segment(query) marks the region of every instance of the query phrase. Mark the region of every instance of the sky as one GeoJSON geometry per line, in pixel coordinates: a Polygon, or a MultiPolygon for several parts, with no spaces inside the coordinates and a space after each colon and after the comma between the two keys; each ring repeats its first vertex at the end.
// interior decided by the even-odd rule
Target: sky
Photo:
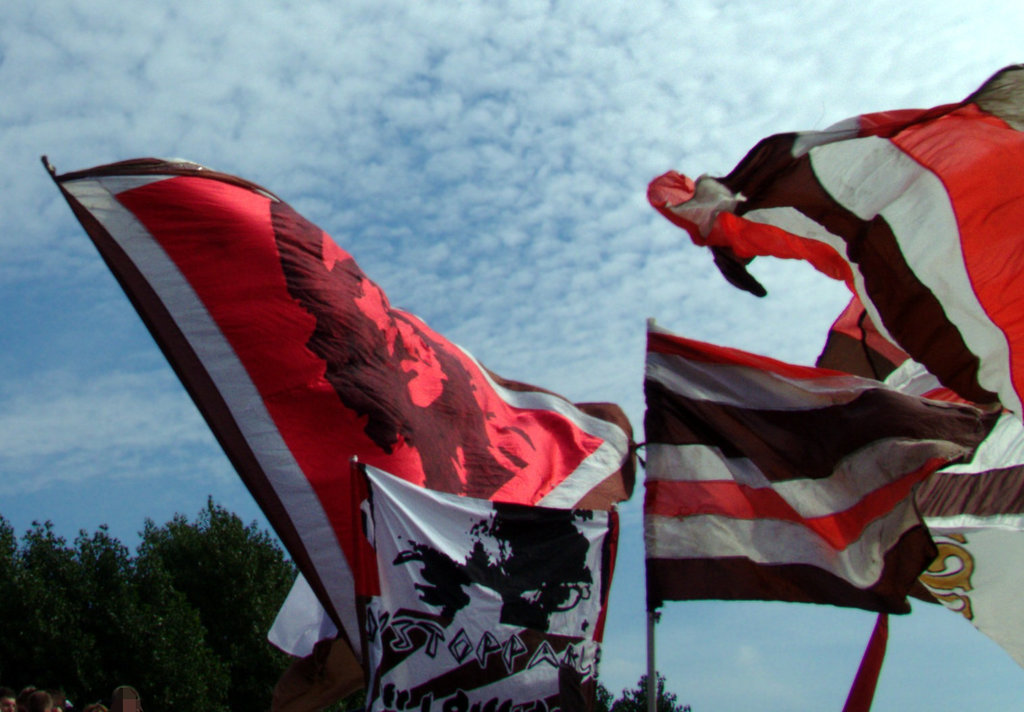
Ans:
{"type": "MultiPolygon", "coordinates": [[[[828,326],[847,300],[846,288],[798,264],[759,259],[751,268],[770,293],[761,301],[726,285],[706,253],[648,207],[647,182],[671,168],[693,175],[726,173],[758,139],[776,132],[823,128],[849,116],[876,110],[931,106],[962,99],[998,68],[1019,61],[1024,8],[1017,0],[982,3],[701,0],[673,3],[319,1],[126,3],[107,0],[16,0],[5,4],[0,35],[0,513],[21,534],[35,521],[50,520],[67,539],[103,524],[131,547],[147,518],[161,524],[178,512],[194,518],[210,496],[248,521],[265,522],[168,365],[39,163],[45,153],[60,173],[141,156],[186,158],[264,185],[333,236],[400,307],[412,311],[502,376],[541,385],[575,400],[619,402],[642,440],[645,321],[649,316],[676,333],[800,363],[814,363],[828,326]]],[[[875,619],[871,613],[795,604],[681,602],[667,604],[657,631],[657,662],[670,690],[697,712],[841,709],[875,619]]],[[[874,710],[1003,710],[1019,707],[1024,673],[1001,649],[952,612],[915,602],[913,614],[894,619],[874,710]]],[[[622,535],[600,677],[613,692],[633,686],[646,667],[640,486],[622,509],[622,535]]]]}

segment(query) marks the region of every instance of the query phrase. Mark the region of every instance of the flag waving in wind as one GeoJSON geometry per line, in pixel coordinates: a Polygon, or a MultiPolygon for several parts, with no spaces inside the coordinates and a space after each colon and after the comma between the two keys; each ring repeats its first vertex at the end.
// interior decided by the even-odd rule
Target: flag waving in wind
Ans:
{"type": "Polygon", "coordinates": [[[419,488],[374,468],[364,466],[369,488],[366,520],[381,581],[381,593],[372,599],[366,611],[369,679],[366,707],[370,712],[381,710],[427,712],[450,710],[590,710],[596,689],[598,646],[601,639],[618,523],[614,512],[524,506],[450,495],[419,488]]]}
{"type": "Polygon", "coordinates": [[[628,420],[615,405],[576,406],[549,391],[500,379],[411,314],[392,308],[382,290],[365,276],[349,254],[280,199],[250,182],[187,162],[138,159],[54,177],[73,210],[156,339],[241,476],[329,614],[359,655],[359,629],[355,605],[359,536],[349,465],[354,456],[424,488],[479,498],[560,507],[608,508],[628,495],[631,485],[628,420]]]}
{"type": "Polygon", "coordinates": [[[937,553],[913,505],[912,491],[923,479],[943,465],[969,455],[987,433],[994,417],[968,405],[941,403],[897,392],[875,381],[824,369],[791,365],[744,352],[680,338],[652,327],[648,334],[646,439],[648,451],[645,514],[649,607],[656,608],[665,600],[716,599],[812,602],[898,613],[910,611],[905,596],[937,553]]]}
{"type": "MultiPolygon", "coordinates": [[[[1024,570],[1018,565],[1024,554],[1024,424],[1019,417],[1004,411],[970,459],[946,466],[927,479],[916,493],[917,506],[940,552],[919,580],[935,600],[970,621],[977,629],[997,642],[1024,667],[1024,619],[1015,600],[1024,583],[1024,570]]],[[[879,334],[855,297],[831,328],[817,365],[872,378],[885,378],[886,383],[900,392],[953,402],[963,401],[879,334]]]]}
{"type": "Polygon", "coordinates": [[[648,200],[668,219],[687,230],[694,243],[710,247],[721,270],[732,283],[760,295],[765,291],[744,268],[757,255],[803,259],[828,276],[845,281],[859,297],[879,330],[963,398],[979,404],[996,401],[1021,416],[1024,390],[1024,271],[1019,256],[1024,240],[1024,65],[1002,69],[964,101],[927,110],[903,110],[858,116],[823,131],[779,134],[760,141],[726,177],[690,179],[672,171],[652,181],[648,200]]]}

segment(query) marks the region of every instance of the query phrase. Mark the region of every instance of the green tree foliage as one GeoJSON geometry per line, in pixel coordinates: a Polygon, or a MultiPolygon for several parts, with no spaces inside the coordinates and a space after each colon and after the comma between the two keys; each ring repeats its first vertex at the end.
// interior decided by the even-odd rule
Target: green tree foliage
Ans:
{"type": "Polygon", "coordinates": [[[294,569],[271,537],[210,501],[194,523],[179,515],[162,527],[147,521],[136,556],[102,527],[90,536],[83,531],[72,544],[54,533],[52,523],[36,524],[18,541],[8,523],[0,516],[0,563],[4,580],[0,607],[0,684],[63,689],[76,704],[107,698],[115,686],[128,683],[141,690],[146,710],[192,709],[216,712],[269,709],[270,691],[289,659],[267,643],[265,635],[294,578],[294,569]]]}
{"type": "Polygon", "coordinates": [[[139,564],[166,572],[170,576],[171,584],[199,614],[209,648],[224,663],[229,679],[227,691],[231,709],[257,710],[266,708],[275,682],[289,662],[288,657],[267,644],[266,635],[295,577],[295,572],[269,534],[258,529],[254,522],[246,527],[239,518],[210,500],[194,524],[179,515],[161,528],[147,520],[143,533],[138,559],[139,564]]]}
{"type": "MultiPolygon", "coordinates": [[[[647,675],[642,675],[634,689],[623,689],[620,696],[615,700],[609,690],[599,683],[597,694],[597,712],[647,712],[648,708],[647,681],[647,675]]],[[[689,704],[680,705],[674,693],[666,692],[664,675],[657,674],[657,693],[658,699],[657,712],[692,712],[689,704]]]]}

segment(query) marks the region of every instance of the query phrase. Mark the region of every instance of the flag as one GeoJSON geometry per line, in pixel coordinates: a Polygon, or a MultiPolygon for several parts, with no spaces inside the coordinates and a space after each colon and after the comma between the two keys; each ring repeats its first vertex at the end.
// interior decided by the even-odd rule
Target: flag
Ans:
{"type": "Polygon", "coordinates": [[[1024,279],[1020,257],[1024,228],[1024,65],[1003,68],[964,101],[925,110],[901,110],[857,116],[823,131],[779,134],[760,141],[725,178],[704,176],[695,181],[671,171],[650,184],[648,199],[669,220],[686,229],[696,244],[710,247],[723,274],[734,284],[758,294],[765,292],[744,267],[755,255],[804,259],[828,276],[845,281],[863,303],[878,330],[965,399],[979,404],[997,401],[1021,416],[1024,387],[1024,279]]]}
{"type": "Polygon", "coordinates": [[[869,317],[859,299],[855,296],[831,326],[823,349],[816,362],[817,366],[882,381],[910,356],[881,334],[869,317]]]}
{"type": "Polygon", "coordinates": [[[968,455],[989,430],[991,417],[972,406],[937,402],[900,393],[876,381],[824,369],[791,365],[748,353],[673,336],[652,326],[649,332],[645,387],[646,399],[647,480],[644,510],[649,607],[656,608],[665,600],[705,599],[772,600],[821,603],[895,613],[909,612],[905,595],[936,554],[911,498],[914,487],[939,467],[968,455]]]}
{"type": "MultiPolygon", "coordinates": [[[[959,614],[1001,646],[1019,664],[1024,666],[1024,616],[1019,612],[1018,595],[1024,581],[1024,502],[1024,425],[1019,418],[1005,412],[1000,414],[993,428],[969,460],[942,468],[924,482],[916,493],[918,507],[938,548],[938,556],[921,576],[920,581],[936,602],[959,614]]],[[[957,398],[918,364],[908,361],[890,375],[886,382],[904,392],[948,400],[957,398]]]]}
{"type": "Polygon", "coordinates": [[[182,161],[139,159],[61,175],[52,174],[67,201],[150,330],[252,494],[338,629],[361,658],[355,593],[367,583],[353,566],[361,546],[349,464],[351,458],[384,468],[417,485],[461,495],[546,506],[606,508],[627,496],[632,486],[629,423],[620,409],[607,404],[575,405],[548,391],[497,377],[413,315],[391,307],[384,292],[362,272],[350,254],[272,193],[246,180],[182,161]]]}
{"type": "Polygon", "coordinates": [[[295,659],[285,670],[274,687],[271,700],[271,712],[317,712],[363,688],[364,683],[362,667],[344,638],[329,638],[316,641],[310,654],[295,659]]]}
{"type": "Polygon", "coordinates": [[[1024,433],[1018,418],[1005,414],[990,437],[982,443],[973,462],[949,467],[935,474],[923,484],[917,498],[922,515],[938,548],[938,555],[920,580],[936,600],[963,617],[998,644],[1020,665],[1024,667],[1024,617],[1019,606],[1019,594],[1024,586],[1024,466],[1024,433]],[[998,466],[990,466],[987,459],[999,449],[998,466]],[[1008,458],[1005,450],[1012,450],[1013,456],[1008,458]]]}
{"type": "Polygon", "coordinates": [[[457,496],[423,489],[372,467],[364,466],[369,487],[365,518],[380,577],[380,594],[372,598],[365,612],[369,676],[366,710],[437,712],[444,710],[580,710],[593,708],[596,689],[596,671],[617,533],[615,512],[523,506],[457,496]]]}
{"type": "MultiPolygon", "coordinates": [[[[915,495],[918,508],[938,549],[938,555],[919,579],[928,593],[922,597],[941,604],[960,615],[1006,650],[1016,662],[1024,667],[1024,618],[1017,603],[1018,593],[1024,585],[1024,505],[1024,423],[1005,411],[969,460],[945,466],[923,482],[915,495]]],[[[905,393],[954,402],[961,400],[921,366],[880,337],[855,299],[833,326],[817,365],[867,375],[884,372],[887,384],[905,393]]]]}

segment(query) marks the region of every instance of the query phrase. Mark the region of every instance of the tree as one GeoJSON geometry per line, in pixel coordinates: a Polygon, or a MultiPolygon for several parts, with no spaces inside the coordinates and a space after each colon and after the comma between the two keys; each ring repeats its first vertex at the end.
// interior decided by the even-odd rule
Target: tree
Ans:
{"type": "Polygon", "coordinates": [[[209,648],[225,667],[227,701],[231,709],[261,710],[268,706],[274,684],[291,659],[268,644],[266,635],[295,577],[295,570],[269,533],[260,530],[255,523],[244,525],[239,517],[209,500],[194,524],[180,514],[160,528],[151,521],[145,522],[137,565],[166,573],[172,586],[199,615],[209,648]]]}
{"type": "MultiPolygon", "coordinates": [[[[648,706],[647,683],[647,674],[641,676],[635,689],[624,689],[619,697],[612,702],[612,694],[599,682],[597,696],[597,712],[647,712],[648,706]]],[[[665,691],[665,676],[657,674],[657,693],[658,697],[657,712],[691,712],[691,705],[679,705],[676,694],[665,691]]]]}
{"type": "Polygon", "coordinates": [[[55,533],[52,523],[34,524],[18,542],[10,525],[0,516],[0,568],[3,572],[0,614],[0,683],[17,687],[28,684],[64,690],[75,703],[107,699],[116,685],[131,684],[141,691],[146,710],[201,709],[207,712],[268,709],[273,686],[290,659],[267,643],[266,634],[294,579],[294,568],[270,535],[210,501],[194,523],[179,514],[161,528],[148,520],[135,556],[103,527],[91,535],[81,532],[71,545],[55,533]]]}
{"type": "Polygon", "coordinates": [[[63,689],[73,701],[105,699],[116,685],[125,682],[161,694],[156,709],[165,701],[184,708],[200,708],[205,702],[206,682],[217,675],[219,662],[204,645],[204,634],[196,614],[169,582],[141,574],[124,546],[102,528],[91,536],[81,533],[72,546],[54,533],[52,523],[34,524],[18,545],[8,524],[0,517],[0,550],[6,574],[4,594],[0,599],[0,671],[6,684],[31,684],[44,688],[63,689]]]}

